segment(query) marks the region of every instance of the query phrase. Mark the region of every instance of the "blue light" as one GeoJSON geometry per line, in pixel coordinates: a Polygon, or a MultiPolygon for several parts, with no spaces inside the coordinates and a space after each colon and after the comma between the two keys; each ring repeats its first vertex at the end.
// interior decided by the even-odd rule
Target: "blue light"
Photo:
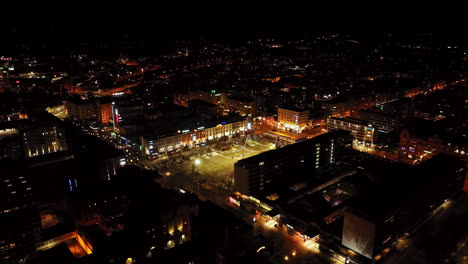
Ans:
{"type": "Polygon", "coordinates": [[[70,179],[68,180],[69,182],[69,188],[71,192],[73,189],[72,183],[70,179]]]}

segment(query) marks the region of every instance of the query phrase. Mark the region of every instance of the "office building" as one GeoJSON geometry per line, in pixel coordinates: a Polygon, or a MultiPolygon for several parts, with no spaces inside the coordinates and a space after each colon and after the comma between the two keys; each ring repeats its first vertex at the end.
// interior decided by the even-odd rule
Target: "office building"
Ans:
{"type": "Polygon", "coordinates": [[[307,127],[309,120],[309,110],[303,110],[295,108],[285,108],[279,107],[278,110],[278,122],[280,126],[283,126],[294,131],[299,132],[303,130],[303,129],[307,127]]]}
{"type": "Polygon", "coordinates": [[[79,98],[73,97],[71,97],[64,101],[64,104],[67,111],[68,117],[71,119],[83,120],[87,120],[96,118],[96,114],[97,110],[96,102],[92,100],[82,100],[79,98]]]}
{"type": "Polygon", "coordinates": [[[322,102],[322,108],[326,113],[329,117],[345,117],[350,116],[351,112],[353,108],[353,100],[351,99],[347,99],[337,98],[335,99],[334,99],[322,102]]]}
{"type": "Polygon", "coordinates": [[[377,139],[378,133],[377,128],[361,120],[352,118],[332,118],[327,118],[328,131],[343,130],[348,131],[353,135],[354,139],[357,143],[367,147],[373,147],[377,139]]]}
{"type": "Polygon", "coordinates": [[[394,115],[386,114],[386,113],[367,110],[361,110],[357,112],[357,119],[359,119],[367,123],[372,125],[373,127],[377,127],[377,131],[384,133],[388,133],[397,129],[399,125],[399,121],[398,120],[394,115]]]}

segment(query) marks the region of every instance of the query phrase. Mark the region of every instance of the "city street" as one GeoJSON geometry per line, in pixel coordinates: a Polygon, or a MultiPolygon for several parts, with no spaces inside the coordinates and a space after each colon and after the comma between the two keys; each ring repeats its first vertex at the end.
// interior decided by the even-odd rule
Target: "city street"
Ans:
{"type": "Polygon", "coordinates": [[[465,243],[468,232],[466,231],[465,224],[468,219],[468,214],[465,209],[468,203],[467,196],[457,198],[453,201],[449,200],[434,211],[434,215],[429,219],[416,231],[408,237],[401,238],[395,250],[391,251],[389,255],[383,258],[382,263],[386,264],[401,263],[428,263],[428,260],[439,260],[439,262],[429,262],[432,263],[463,263],[463,257],[466,253],[465,243]]]}

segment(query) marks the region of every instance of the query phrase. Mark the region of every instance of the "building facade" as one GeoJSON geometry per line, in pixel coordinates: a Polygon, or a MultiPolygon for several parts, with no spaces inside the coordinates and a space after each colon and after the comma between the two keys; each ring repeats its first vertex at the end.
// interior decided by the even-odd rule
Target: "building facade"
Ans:
{"type": "Polygon", "coordinates": [[[373,147],[377,139],[378,133],[375,127],[366,123],[361,120],[352,118],[332,118],[327,118],[328,131],[343,130],[351,132],[351,133],[358,144],[362,144],[366,147],[373,147]]]}
{"type": "Polygon", "coordinates": [[[56,125],[52,124],[48,125],[44,124],[33,125],[22,129],[22,139],[24,155],[26,157],[31,157],[68,150],[65,134],[64,130],[56,125]]]}
{"type": "Polygon", "coordinates": [[[369,124],[377,128],[379,132],[388,133],[397,129],[399,124],[398,119],[396,118],[392,115],[381,112],[378,112],[366,110],[361,110],[357,112],[357,118],[364,121],[369,124]]]}
{"type": "MultiPolygon", "coordinates": [[[[98,101],[97,106],[97,120],[99,124],[103,124],[103,125],[111,123],[114,119],[113,114],[113,105],[111,102],[105,103],[99,103],[98,101]]],[[[118,111],[116,114],[117,117],[118,113],[118,111]]]]}
{"type": "Polygon", "coordinates": [[[309,120],[309,110],[292,109],[282,108],[278,108],[278,121],[279,125],[282,125],[293,130],[298,132],[303,130],[308,124],[309,120]]]}
{"type": "Polygon", "coordinates": [[[225,122],[209,127],[202,126],[195,129],[178,130],[176,134],[164,136],[145,136],[140,138],[142,147],[142,151],[144,155],[157,155],[158,153],[162,153],[187,146],[190,146],[225,137],[230,137],[237,134],[251,130],[252,128],[250,121],[246,119],[240,121],[229,123],[225,122]]]}
{"type": "Polygon", "coordinates": [[[255,116],[256,114],[256,101],[254,100],[250,100],[245,98],[235,97],[228,96],[224,105],[225,111],[229,110],[230,113],[237,113],[241,115],[242,116],[255,116]]]}
{"type": "Polygon", "coordinates": [[[350,116],[353,105],[353,101],[351,100],[341,101],[332,100],[328,101],[322,102],[322,108],[326,113],[329,117],[345,117],[350,116]]]}
{"type": "Polygon", "coordinates": [[[95,102],[89,101],[65,100],[64,104],[69,118],[71,119],[86,120],[91,119],[96,117],[96,106],[95,102]]]}
{"type": "Polygon", "coordinates": [[[468,145],[445,144],[440,138],[439,136],[435,135],[429,138],[417,137],[411,135],[408,129],[404,129],[400,134],[399,158],[403,161],[407,161],[413,164],[430,158],[435,155],[439,153],[443,153],[448,155],[457,156],[463,159],[468,161],[468,145]]]}

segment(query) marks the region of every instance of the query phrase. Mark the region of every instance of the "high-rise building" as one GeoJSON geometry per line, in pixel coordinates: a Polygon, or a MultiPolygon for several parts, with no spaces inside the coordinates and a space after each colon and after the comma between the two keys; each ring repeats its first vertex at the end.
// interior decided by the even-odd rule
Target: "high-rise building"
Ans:
{"type": "MultiPolygon", "coordinates": [[[[114,119],[113,114],[113,106],[112,102],[98,102],[97,105],[97,119],[99,124],[103,124],[103,125],[111,123],[114,119]]],[[[114,114],[117,116],[118,116],[118,112],[114,114]]]]}
{"type": "Polygon", "coordinates": [[[67,113],[69,118],[74,119],[83,120],[87,120],[92,119],[96,117],[96,105],[95,101],[91,100],[80,100],[82,99],[72,97],[68,99],[64,102],[67,113]]]}

